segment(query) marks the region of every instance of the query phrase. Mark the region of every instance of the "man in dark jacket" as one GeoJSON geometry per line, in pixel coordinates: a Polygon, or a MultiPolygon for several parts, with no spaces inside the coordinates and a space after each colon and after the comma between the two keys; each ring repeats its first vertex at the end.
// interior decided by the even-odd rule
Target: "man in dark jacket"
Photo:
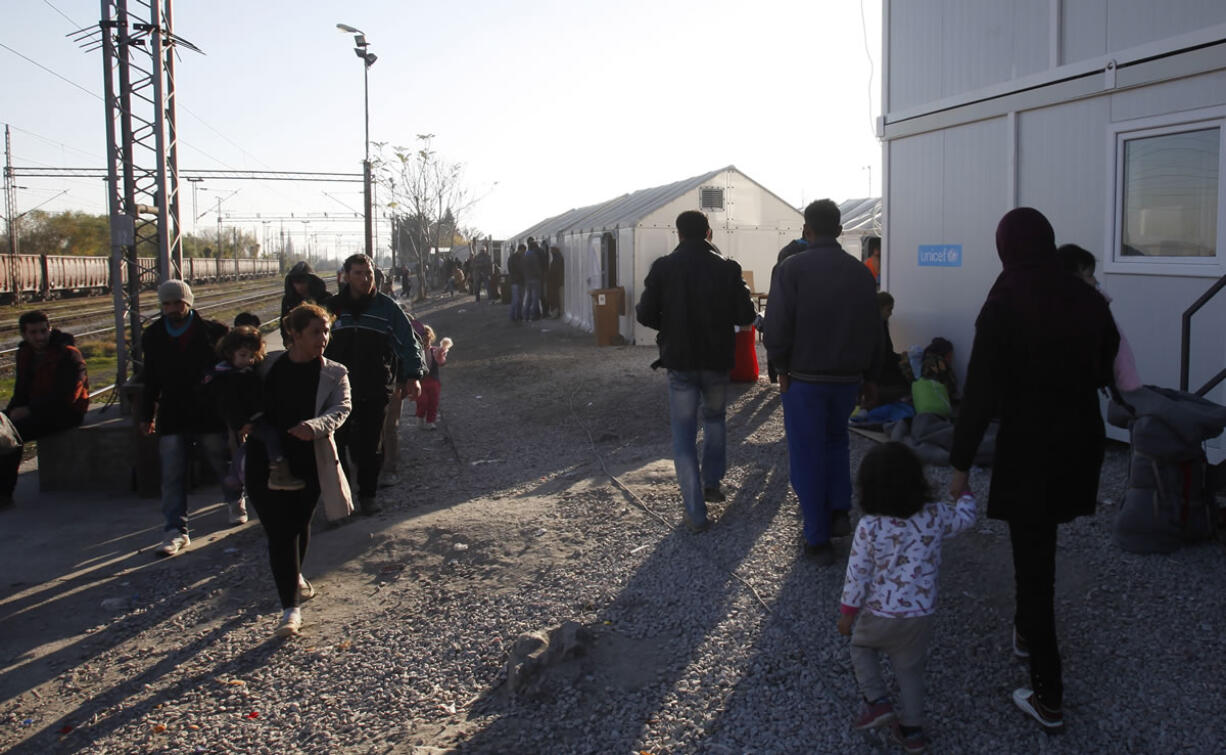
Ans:
{"type": "MultiPolygon", "coordinates": [[[[88,408],[89,386],[85,362],[71,335],[51,328],[48,316],[42,311],[29,311],[20,316],[18,322],[22,340],[17,350],[15,383],[12,397],[5,411],[25,442],[78,426],[88,408]]],[[[11,507],[23,451],[20,446],[0,456],[0,508],[11,507]]]]}
{"type": "Polygon", "coordinates": [[[735,354],[734,326],[752,324],[756,314],[748,287],[743,280],[739,263],[723,257],[710,242],[711,232],[707,217],[699,211],[687,211],[680,214],[676,222],[680,243],[672,253],[652,263],[637,310],[637,322],[656,331],[660,358],[651,367],[663,366],[668,369],[670,416],[675,467],[685,508],[684,521],[691,530],[700,531],[708,526],[706,501],[725,501],[720,485],[726,469],[725,418],[726,389],[735,354]],[[697,456],[696,441],[700,399],[702,406],[704,441],[701,467],[697,456]]]}
{"type": "Polygon", "coordinates": [[[547,275],[546,287],[547,315],[559,319],[563,314],[562,292],[564,283],[564,258],[561,251],[557,246],[551,247],[547,275]]]}
{"type": "MultiPolygon", "coordinates": [[[[144,357],[140,426],[145,435],[159,434],[164,541],[155,554],[164,557],[176,555],[189,545],[187,502],[187,467],[190,448],[198,443],[220,482],[227,474],[225,424],[214,409],[200,399],[199,390],[204,375],[217,360],[216,345],[228,330],[223,324],[204,319],[192,306],[194,295],[189,285],[180,280],[168,280],[159,286],[158,295],[163,315],[145,328],[141,338],[144,357]]],[[[232,524],[247,518],[240,492],[223,486],[232,524]]]]}
{"type": "Polygon", "coordinates": [[[363,514],[372,515],[382,510],[375,498],[383,458],[382,437],[389,402],[399,388],[403,399],[415,400],[420,391],[419,379],[425,375],[423,355],[406,314],[390,297],[376,291],[373,264],[365,254],[355,254],[344,261],[344,284],[327,306],[337,317],[324,355],[348,367],[353,410],[335,436],[342,465],[348,474],[349,455],[357,466],[359,506],[363,514]]]}
{"type": "Polygon", "coordinates": [[[777,263],[772,277],[763,337],[770,361],[776,369],[782,394],[792,485],[798,497],[804,520],[805,553],[824,565],[835,563],[830,537],[850,535],[849,509],[851,504],[850,445],[847,423],[863,385],[870,398],[875,392],[873,385],[880,368],[882,325],[876,295],[876,284],[870,271],[842,249],[836,240],[842,231],[839,207],[826,198],[805,208],[804,238],[808,248],[777,263]]]}
{"type": "Polygon", "coordinates": [[[524,294],[523,315],[526,320],[533,321],[540,319],[542,315],[542,301],[544,277],[548,266],[547,252],[533,239],[529,237],[528,248],[523,257],[524,285],[524,294]]]}
{"type": "Polygon", "coordinates": [[[482,247],[481,251],[477,254],[472,266],[474,279],[473,280],[473,291],[475,295],[475,300],[479,303],[481,299],[482,288],[488,285],[490,276],[492,272],[492,260],[486,247],[482,247]]]}
{"type": "Polygon", "coordinates": [[[523,293],[525,277],[524,270],[524,258],[527,248],[524,244],[520,244],[516,250],[509,255],[507,262],[507,268],[511,291],[510,321],[515,322],[521,322],[524,316],[523,307],[523,293]]]}

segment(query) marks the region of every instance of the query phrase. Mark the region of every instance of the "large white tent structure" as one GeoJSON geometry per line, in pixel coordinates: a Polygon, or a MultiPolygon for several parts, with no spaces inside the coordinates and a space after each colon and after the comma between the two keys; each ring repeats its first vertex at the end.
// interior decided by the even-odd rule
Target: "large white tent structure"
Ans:
{"type": "Polygon", "coordinates": [[[653,260],[672,251],[678,243],[674,221],[681,211],[699,209],[708,214],[713,231],[713,242],[725,256],[737,260],[753,280],[752,290],[765,292],[778,251],[790,241],[800,236],[803,220],[800,211],[732,166],[669,184],[635,191],[600,203],[568,211],[542,221],[507,239],[507,252],[530,237],[559,248],[565,258],[565,274],[563,310],[566,322],[589,331],[594,328],[591,290],[620,287],[625,290],[625,303],[617,330],[628,343],[654,344],[654,332],[637,325],[632,314],[643,282],[653,260]]]}

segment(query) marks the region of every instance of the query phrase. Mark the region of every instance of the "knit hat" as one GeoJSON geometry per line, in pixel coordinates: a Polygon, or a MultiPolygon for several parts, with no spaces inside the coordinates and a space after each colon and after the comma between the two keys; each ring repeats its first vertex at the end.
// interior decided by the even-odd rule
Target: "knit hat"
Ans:
{"type": "Polygon", "coordinates": [[[180,301],[184,301],[190,308],[194,301],[194,295],[189,285],[181,280],[176,280],[172,279],[164,282],[158,287],[158,296],[159,302],[164,304],[169,302],[180,301]]]}

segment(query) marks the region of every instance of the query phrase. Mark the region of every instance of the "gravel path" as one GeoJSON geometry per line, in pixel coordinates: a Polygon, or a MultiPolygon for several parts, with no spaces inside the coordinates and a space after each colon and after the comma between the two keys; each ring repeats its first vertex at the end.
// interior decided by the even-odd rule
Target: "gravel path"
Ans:
{"type": "MultiPolygon", "coordinates": [[[[284,643],[270,638],[278,613],[259,526],[128,577],[133,599],[58,660],[59,676],[0,704],[0,748],[21,752],[385,752],[612,753],[871,752],[886,749],[847,727],[857,701],[845,640],[834,629],[843,574],[841,566],[823,569],[799,557],[799,514],[789,487],[778,391],[764,381],[735,389],[729,415],[729,502],[715,506],[716,526],[699,536],[680,528],[680,505],[670,459],[664,375],[646,368],[655,352],[640,347],[593,349],[590,337],[554,321],[512,327],[502,306],[438,298],[422,310],[425,319],[458,343],[444,375],[440,432],[403,431],[401,485],[388,491],[389,513],[316,534],[306,569],[320,596],[304,606],[304,637],[284,643]],[[508,650],[520,634],[574,620],[591,630],[586,653],[548,668],[531,694],[512,696],[504,682],[508,650]]],[[[1113,447],[1104,470],[1099,515],[1061,529],[1057,608],[1066,671],[1067,735],[1050,739],[1014,709],[1008,693],[1028,678],[1008,650],[1013,600],[1007,534],[1001,523],[985,521],[947,545],[928,678],[928,726],[933,752],[1220,752],[1226,739],[1226,662],[1220,648],[1226,609],[1226,550],[1214,543],[1155,558],[1121,553],[1110,541],[1110,521],[1123,491],[1126,455],[1113,447]]],[[[853,435],[853,465],[872,443],[853,435]]],[[[971,484],[986,491],[989,473],[976,469],[971,484]]],[[[936,468],[929,476],[939,490],[949,473],[936,468]]]]}

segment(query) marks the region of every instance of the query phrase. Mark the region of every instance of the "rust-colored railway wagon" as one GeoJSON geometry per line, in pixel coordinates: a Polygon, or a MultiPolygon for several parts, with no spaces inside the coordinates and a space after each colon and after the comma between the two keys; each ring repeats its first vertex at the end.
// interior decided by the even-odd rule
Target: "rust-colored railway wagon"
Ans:
{"type": "MultiPolygon", "coordinates": [[[[0,301],[11,302],[15,299],[41,300],[72,296],[105,294],[111,290],[110,261],[109,257],[65,255],[0,255],[0,301]]],[[[280,269],[277,259],[245,259],[185,258],[182,271],[184,280],[197,284],[278,276],[280,269]]],[[[156,259],[140,258],[142,288],[153,288],[157,283],[156,259]]],[[[122,270],[123,280],[127,281],[126,265],[122,270]]]]}

